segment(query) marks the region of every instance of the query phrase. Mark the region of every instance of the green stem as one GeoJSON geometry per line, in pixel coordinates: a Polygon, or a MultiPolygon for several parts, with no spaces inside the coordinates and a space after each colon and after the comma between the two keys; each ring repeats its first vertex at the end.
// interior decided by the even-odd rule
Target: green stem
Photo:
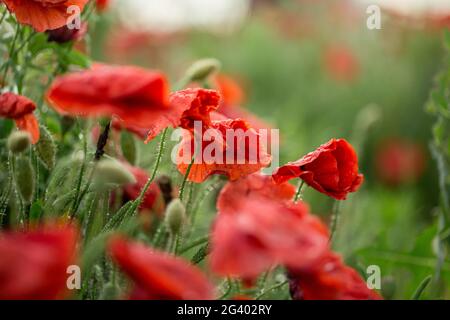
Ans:
{"type": "Polygon", "coordinates": [[[418,287],[414,293],[411,298],[411,300],[419,300],[423,293],[426,288],[431,281],[433,276],[429,275],[420,283],[418,287]]]}
{"type": "Polygon", "coordinates": [[[255,297],[255,300],[259,300],[260,299],[267,294],[272,291],[282,287],[283,286],[289,282],[286,280],[282,282],[271,287],[266,290],[265,290],[255,297]]]}
{"type": "MultiPolygon", "coordinates": [[[[16,31],[16,33],[15,34],[9,50],[9,58],[11,61],[13,57],[13,53],[15,49],[16,42],[20,32],[20,24],[17,24],[16,31]]],[[[7,77],[7,76],[9,69],[10,61],[8,61],[5,68],[2,80],[6,83],[7,77]]]]}
{"type": "Polygon", "coordinates": [[[180,188],[179,197],[180,200],[183,200],[184,192],[187,181],[191,171],[192,167],[194,163],[195,158],[195,154],[192,158],[190,163],[187,169],[185,174],[180,188]]]}
{"type": "Polygon", "coordinates": [[[299,202],[297,201],[302,200],[302,190],[305,183],[303,180],[300,180],[298,186],[297,191],[294,198],[294,203],[299,202]]]}
{"type": "Polygon", "coordinates": [[[189,244],[182,248],[181,249],[179,252],[179,254],[182,254],[190,250],[191,249],[203,244],[205,244],[209,239],[209,235],[208,235],[206,236],[205,236],[195,240],[189,244]]]}
{"type": "Polygon", "coordinates": [[[335,202],[333,206],[333,210],[330,223],[330,235],[329,242],[331,243],[333,240],[335,236],[337,228],[337,226],[339,222],[340,208],[340,204],[339,200],[335,200],[335,202]]]}
{"type": "Polygon", "coordinates": [[[0,25],[1,25],[6,17],[6,16],[8,12],[8,11],[5,7],[5,9],[0,19],[0,25]]]}

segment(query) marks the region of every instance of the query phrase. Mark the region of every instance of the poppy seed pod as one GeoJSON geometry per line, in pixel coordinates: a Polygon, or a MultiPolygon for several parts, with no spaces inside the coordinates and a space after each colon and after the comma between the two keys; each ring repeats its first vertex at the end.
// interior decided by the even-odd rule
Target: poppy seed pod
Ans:
{"type": "Polygon", "coordinates": [[[31,203],[34,194],[35,184],[35,175],[33,167],[29,158],[19,157],[16,161],[15,166],[14,177],[17,189],[18,192],[23,201],[27,204],[31,203]]]}
{"type": "Polygon", "coordinates": [[[174,235],[179,233],[186,219],[185,208],[184,204],[182,203],[180,199],[176,199],[171,201],[167,208],[166,213],[165,221],[170,233],[174,235]]]}
{"type": "Polygon", "coordinates": [[[210,76],[218,71],[221,67],[221,62],[216,59],[210,58],[199,60],[195,62],[187,69],[186,74],[186,78],[192,81],[200,81],[198,82],[204,81],[210,76]]]}
{"type": "Polygon", "coordinates": [[[31,142],[31,136],[28,132],[24,131],[14,131],[8,138],[7,142],[7,146],[10,151],[15,154],[18,154],[26,150],[30,146],[31,142]]]}
{"type": "Polygon", "coordinates": [[[110,184],[119,185],[123,185],[136,182],[136,180],[132,173],[127,169],[124,165],[117,161],[112,159],[103,159],[98,162],[97,167],[95,173],[95,177],[96,181],[99,185],[110,184]]]}

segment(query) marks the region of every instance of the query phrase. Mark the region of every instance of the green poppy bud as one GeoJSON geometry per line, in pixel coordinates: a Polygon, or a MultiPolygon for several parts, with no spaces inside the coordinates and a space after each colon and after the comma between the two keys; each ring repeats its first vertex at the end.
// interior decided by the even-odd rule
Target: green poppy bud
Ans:
{"type": "Polygon", "coordinates": [[[35,149],[38,157],[45,167],[49,170],[55,167],[56,159],[56,146],[53,138],[51,134],[46,127],[40,126],[40,138],[37,144],[35,145],[35,149]]]}
{"type": "Polygon", "coordinates": [[[167,227],[171,234],[175,235],[179,233],[186,219],[185,207],[180,199],[173,199],[169,204],[166,210],[165,218],[165,222],[167,227]]]}
{"type": "Polygon", "coordinates": [[[31,142],[31,136],[28,132],[24,131],[14,131],[8,138],[7,142],[7,146],[10,151],[15,154],[18,154],[26,150],[30,146],[31,142]]]}
{"type": "Polygon", "coordinates": [[[221,62],[216,59],[210,58],[199,60],[191,65],[186,72],[186,77],[192,81],[204,81],[210,76],[221,68],[221,62]]]}
{"type": "Polygon", "coordinates": [[[17,190],[19,194],[23,201],[27,204],[31,203],[34,194],[35,186],[35,176],[33,167],[29,158],[27,157],[20,157],[16,159],[14,167],[14,180],[16,184],[17,190]]]}
{"type": "Polygon", "coordinates": [[[137,161],[138,151],[136,144],[136,142],[132,134],[131,134],[127,132],[122,132],[121,137],[121,147],[123,155],[128,162],[133,165],[135,165],[137,161]]]}
{"type": "Polygon", "coordinates": [[[108,184],[117,185],[123,185],[136,182],[134,175],[121,163],[116,160],[107,158],[99,161],[95,170],[95,180],[98,185],[110,185],[108,184]]]}

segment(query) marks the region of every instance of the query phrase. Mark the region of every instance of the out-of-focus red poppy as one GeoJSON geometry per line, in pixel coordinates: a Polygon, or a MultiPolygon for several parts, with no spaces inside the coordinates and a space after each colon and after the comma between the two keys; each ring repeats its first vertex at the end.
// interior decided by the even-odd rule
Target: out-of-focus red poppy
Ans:
{"type": "MultiPolygon", "coordinates": [[[[125,167],[134,175],[137,183],[125,185],[123,188],[124,196],[124,200],[134,200],[138,198],[143,188],[147,182],[150,177],[146,171],[138,167],[132,166],[124,162],[125,167]]],[[[154,211],[159,214],[162,214],[164,210],[164,205],[161,196],[161,192],[157,184],[158,183],[152,183],[145,194],[145,196],[140,206],[140,210],[150,210],[154,211]]]]}
{"type": "Polygon", "coordinates": [[[287,201],[291,201],[294,196],[296,191],[294,186],[293,186],[287,182],[276,184],[270,176],[259,173],[255,173],[234,181],[228,182],[222,189],[216,204],[217,208],[221,213],[231,211],[236,211],[239,207],[240,201],[237,201],[238,199],[256,196],[282,202],[287,201]]]}
{"type": "Polygon", "coordinates": [[[78,30],[77,28],[73,29],[69,29],[66,25],[56,29],[50,30],[45,31],[48,35],[48,41],[51,41],[59,43],[65,43],[71,41],[78,41],[84,38],[84,37],[88,31],[88,26],[87,22],[82,22],[80,27],[78,30]]]}
{"type": "Polygon", "coordinates": [[[96,7],[97,11],[102,12],[106,10],[107,10],[110,5],[110,0],[96,0],[96,7]]]}
{"type": "Polygon", "coordinates": [[[304,268],[315,262],[328,248],[328,232],[325,226],[316,218],[308,214],[308,207],[301,202],[295,204],[286,201],[288,195],[292,196],[292,191],[282,188],[275,187],[271,190],[269,181],[255,177],[249,178],[247,183],[236,182],[230,183],[219,196],[218,203],[219,212],[214,224],[212,232],[210,262],[212,270],[220,275],[238,277],[251,280],[270,267],[281,264],[295,268],[304,268]],[[226,203],[233,195],[235,196],[231,204],[226,203]],[[239,193],[232,189],[233,185],[237,185],[239,193]],[[253,190],[252,184],[259,179],[253,190]],[[260,183],[265,184],[264,189],[260,183]]]}
{"type": "Polygon", "coordinates": [[[339,200],[345,200],[348,193],[356,191],[363,182],[363,175],[358,173],[358,159],[356,153],[351,145],[345,139],[333,139],[297,161],[289,163],[277,169],[272,176],[277,183],[285,182],[293,178],[300,178],[313,188],[322,193],[339,200]]]}
{"type": "Polygon", "coordinates": [[[39,32],[56,29],[65,26],[68,22],[68,21],[74,13],[69,7],[76,6],[80,9],[80,14],[89,0],[7,0],[3,0],[10,12],[14,13],[19,23],[29,25],[39,32]]]}
{"type": "Polygon", "coordinates": [[[130,66],[116,66],[96,65],[92,69],[59,77],[54,81],[47,94],[48,99],[52,107],[62,114],[69,114],[79,116],[104,116],[108,117],[115,116],[122,120],[125,125],[146,129],[148,133],[148,138],[151,139],[168,126],[177,126],[183,110],[170,107],[168,103],[168,86],[165,76],[161,73],[130,66]]]}
{"type": "Polygon", "coordinates": [[[195,153],[195,158],[188,177],[190,181],[200,183],[207,179],[210,175],[217,174],[221,174],[225,175],[232,181],[252,173],[256,172],[270,164],[271,156],[266,153],[262,140],[259,134],[254,130],[244,121],[240,119],[230,120],[212,121],[209,129],[201,134],[185,131],[183,138],[180,144],[177,161],[177,167],[181,174],[185,175],[195,153]]]}
{"type": "Polygon", "coordinates": [[[46,226],[39,229],[22,232],[6,232],[0,233],[0,300],[6,299],[31,300],[61,299],[66,296],[67,268],[74,263],[77,236],[77,232],[74,228],[66,226],[46,226]]]}
{"type": "Polygon", "coordinates": [[[132,299],[146,300],[156,299],[165,300],[210,300],[214,298],[214,291],[212,286],[200,270],[186,261],[166,253],[157,251],[140,244],[131,242],[119,237],[115,237],[110,243],[110,251],[113,258],[127,275],[132,279],[135,285],[135,289],[131,296],[132,299]]]}
{"type": "Polygon", "coordinates": [[[419,144],[404,140],[395,138],[384,141],[378,146],[376,154],[376,172],[381,181],[389,185],[396,186],[403,184],[412,183],[418,180],[424,172],[425,166],[425,156],[423,148],[419,144]]]}
{"type": "Polygon", "coordinates": [[[345,82],[350,82],[356,80],[360,72],[360,67],[358,59],[350,49],[342,45],[334,45],[325,49],[324,56],[324,65],[325,69],[330,76],[334,79],[338,81],[345,82]]]}
{"type": "Polygon", "coordinates": [[[325,255],[315,264],[311,268],[307,268],[290,272],[290,287],[291,295],[294,300],[378,300],[382,298],[376,291],[369,289],[363,278],[353,269],[345,265],[340,257],[334,253],[330,252],[325,255]]]}
{"type": "Polygon", "coordinates": [[[0,117],[12,119],[15,121],[17,127],[21,130],[29,132],[31,136],[33,145],[38,142],[40,136],[39,124],[36,118],[33,114],[33,112],[36,108],[35,103],[31,100],[23,96],[8,92],[6,93],[0,94],[0,117]]]}

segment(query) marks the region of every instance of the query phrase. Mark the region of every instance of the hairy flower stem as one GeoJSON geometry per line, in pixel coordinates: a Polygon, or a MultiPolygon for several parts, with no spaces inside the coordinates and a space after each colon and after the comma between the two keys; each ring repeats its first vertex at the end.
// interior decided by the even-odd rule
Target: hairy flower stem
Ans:
{"type": "Polygon", "coordinates": [[[301,179],[298,185],[297,191],[294,198],[294,203],[299,202],[297,201],[302,200],[302,190],[305,182],[302,180],[301,179]]]}
{"type": "Polygon", "coordinates": [[[191,171],[192,167],[194,163],[195,158],[195,154],[192,158],[190,163],[187,169],[185,174],[180,188],[179,197],[180,200],[183,200],[184,194],[185,189],[187,181],[191,171]]]}
{"type": "Polygon", "coordinates": [[[330,235],[329,242],[332,243],[333,239],[334,239],[339,221],[340,207],[340,202],[339,200],[335,200],[333,207],[331,219],[330,224],[330,235]]]}
{"type": "MultiPolygon", "coordinates": [[[[18,23],[17,25],[15,34],[9,50],[9,59],[12,60],[15,49],[16,44],[20,31],[20,24],[18,23]]],[[[2,79],[6,85],[7,82],[6,79],[7,79],[8,71],[9,71],[10,61],[7,61],[6,64],[2,79]]]]}
{"type": "Polygon", "coordinates": [[[209,235],[205,236],[195,240],[179,250],[179,254],[182,254],[190,250],[191,249],[203,244],[207,243],[209,239],[209,235]]]}

